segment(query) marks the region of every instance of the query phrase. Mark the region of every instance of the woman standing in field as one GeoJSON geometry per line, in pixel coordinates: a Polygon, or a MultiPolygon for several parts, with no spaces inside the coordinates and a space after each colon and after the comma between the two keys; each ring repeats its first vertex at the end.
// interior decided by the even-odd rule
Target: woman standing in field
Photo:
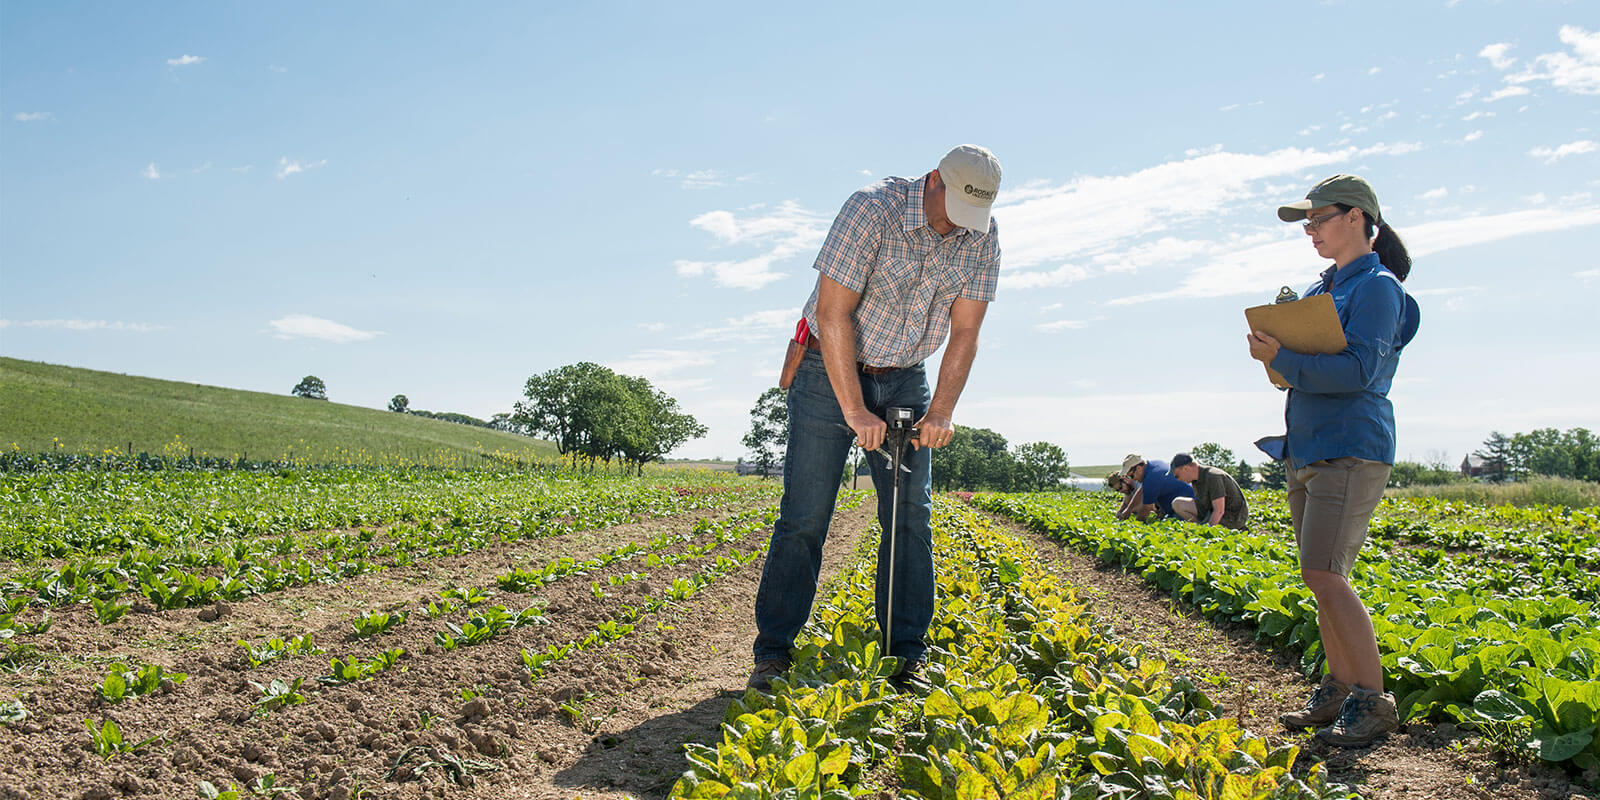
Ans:
{"type": "Polygon", "coordinates": [[[1346,349],[1336,354],[1310,355],[1288,351],[1269,335],[1254,331],[1248,336],[1251,356],[1283,375],[1288,380],[1286,465],[1288,497],[1303,579],[1318,601],[1318,624],[1329,671],[1301,710],[1281,715],[1284,723],[1293,727],[1320,727],[1316,737],[1336,746],[1364,746],[1399,727],[1394,696],[1383,691],[1384,676],[1370,615],[1347,578],[1366,537],[1371,516],[1384,491],[1395,454],[1394,408],[1387,397],[1402,350],[1416,332],[1420,310],[1401,286],[1412,265],[1402,241],[1382,218],[1374,190],[1360,177],[1339,174],[1316,185],[1303,200],[1279,208],[1279,217],[1286,222],[1300,221],[1318,254],[1335,262],[1305,294],[1331,294],[1347,341],[1346,349]]]}

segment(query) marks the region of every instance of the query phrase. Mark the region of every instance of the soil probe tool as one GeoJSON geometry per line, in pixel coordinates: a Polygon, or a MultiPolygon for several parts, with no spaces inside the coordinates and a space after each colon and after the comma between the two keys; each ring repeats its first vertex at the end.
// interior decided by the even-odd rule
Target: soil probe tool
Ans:
{"type": "Polygon", "coordinates": [[[887,429],[884,443],[889,446],[890,452],[889,458],[893,484],[890,529],[888,533],[889,549],[886,617],[883,632],[883,646],[881,656],[889,656],[894,608],[898,500],[902,469],[910,470],[902,465],[903,449],[909,440],[918,438],[918,430],[913,426],[916,418],[912,409],[901,407],[891,407],[886,410],[887,429]]]}

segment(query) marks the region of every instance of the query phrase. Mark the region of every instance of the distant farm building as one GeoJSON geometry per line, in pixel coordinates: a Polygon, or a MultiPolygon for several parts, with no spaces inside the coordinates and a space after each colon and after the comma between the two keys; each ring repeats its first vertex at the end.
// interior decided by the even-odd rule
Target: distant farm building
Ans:
{"type": "MultiPolygon", "coordinates": [[[[760,465],[752,462],[747,462],[741,459],[736,463],[735,468],[737,474],[743,476],[762,474],[760,465]]],[[[766,477],[782,477],[784,468],[784,461],[780,459],[773,463],[765,474],[766,477]]]]}
{"type": "Polygon", "coordinates": [[[1467,477],[1481,477],[1488,473],[1490,465],[1488,461],[1480,456],[1473,454],[1466,456],[1461,463],[1460,470],[1461,474],[1467,477]]]}

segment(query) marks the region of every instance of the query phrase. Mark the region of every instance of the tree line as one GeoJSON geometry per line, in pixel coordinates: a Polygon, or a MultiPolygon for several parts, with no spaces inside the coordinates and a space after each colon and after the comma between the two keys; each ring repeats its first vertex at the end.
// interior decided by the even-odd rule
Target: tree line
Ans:
{"type": "MultiPolygon", "coordinates": [[[[623,375],[588,361],[553,369],[530,377],[524,385],[524,399],[517,402],[511,412],[495,414],[490,421],[454,412],[434,412],[411,409],[407,395],[395,394],[387,410],[554,441],[560,454],[591,467],[618,462],[642,474],[643,464],[658,461],[687,441],[704,436],[708,429],[680,408],[676,399],[655,388],[647,378],[623,375]]],[[[327,401],[326,384],[315,375],[307,375],[290,391],[294,396],[327,401]]]]}
{"type": "Polygon", "coordinates": [[[1600,438],[1586,428],[1578,427],[1564,432],[1554,428],[1544,428],[1508,436],[1494,430],[1473,455],[1483,459],[1485,471],[1484,478],[1493,482],[1519,481],[1540,476],[1558,477],[1600,482],[1600,438]]]}
{"type": "MultiPolygon", "coordinates": [[[[1005,437],[989,429],[965,427],[958,424],[951,442],[937,452],[932,462],[932,480],[935,490],[1041,491],[1058,489],[1069,474],[1068,455],[1060,446],[1044,441],[1009,447],[1005,437]]],[[[785,390],[774,387],[763,392],[752,409],[750,429],[741,440],[759,474],[767,475],[782,457],[787,444],[788,418],[785,390]]]]}

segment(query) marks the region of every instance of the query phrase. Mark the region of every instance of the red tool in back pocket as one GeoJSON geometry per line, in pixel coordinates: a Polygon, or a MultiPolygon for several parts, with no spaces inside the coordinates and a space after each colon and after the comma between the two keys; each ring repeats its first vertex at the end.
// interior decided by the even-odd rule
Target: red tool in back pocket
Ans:
{"type": "Polygon", "coordinates": [[[811,334],[807,321],[803,316],[797,323],[794,335],[788,342],[786,353],[780,375],[779,388],[787,390],[793,381],[799,365],[804,357],[811,334]]]}

